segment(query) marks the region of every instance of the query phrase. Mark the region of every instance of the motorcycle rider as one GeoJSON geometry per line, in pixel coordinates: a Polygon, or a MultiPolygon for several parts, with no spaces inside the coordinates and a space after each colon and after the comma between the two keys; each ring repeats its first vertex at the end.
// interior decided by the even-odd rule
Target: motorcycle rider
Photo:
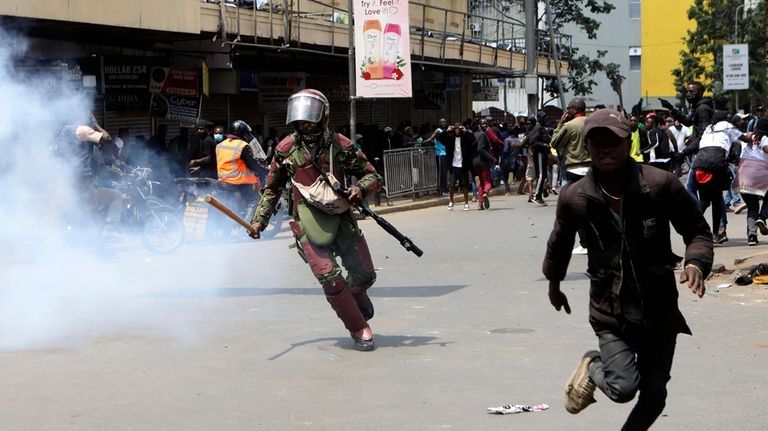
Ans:
{"type": "MultiPolygon", "coordinates": [[[[111,136],[92,121],[97,130],[87,125],[71,126],[64,126],[57,135],[55,150],[61,153],[72,166],[74,175],[75,185],[79,195],[85,197],[88,207],[95,213],[104,212],[106,216],[105,220],[108,225],[113,225],[120,222],[122,194],[114,189],[101,186],[100,172],[105,168],[102,161],[96,161],[95,152],[101,152],[108,155],[112,154],[111,148],[113,147],[111,136]]],[[[108,161],[116,162],[115,158],[108,161]]]]}
{"type": "Polygon", "coordinates": [[[352,337],[356,350],[369,351],[375,348],[372,330],[367,322],[374,314],[373,306],[366,292],[375,282],[376,276],[367,243],[351,211],[351,205],[357,204],[380,189],[382,179],[363,153],[345,136],[331,132],[328,127],[329,115],[329,102],[321,92],[307,88],[291,96],[288,103],[286,124],[293,126],[295,132],[285,138],[277,145],[258,207],[252,221],[252,230],[249,234],[256,239],[267,224],[287,182],[291,181],[290,212],[294,219],[290,224],[302,258],[306,261],[325,292],[326,298],[352,337]],[[346,173],[359,179],[357,183],[342,191],[337,178],[343,178],[346,173]],[[335,257],[339,257],[348,274],[345,279],[335,257]]]}
{"type": "Polygon", "coordinates": [[[251,128],[245,121],[237,120],[232,123],[230,133],[221,142],[216,145],[215,151],[218,180],[223,190],[232,194],[238,204],[237,210],[241,213],[252,203],[256,202],[259,180],[255,172],[260,168],[260,163],[256,158],[249,143],[254,139],[251,128]]]}

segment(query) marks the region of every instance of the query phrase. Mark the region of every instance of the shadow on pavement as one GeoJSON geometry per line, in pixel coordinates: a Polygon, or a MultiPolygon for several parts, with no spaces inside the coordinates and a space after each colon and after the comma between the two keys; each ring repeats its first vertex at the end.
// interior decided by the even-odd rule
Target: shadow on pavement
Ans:
{"type": "MultiPolygon", "coordinates": [[[[322,288],[318,286],[310,288],[226,288],[204,289],[179,289],[147,295],[148,297],[163,298],[198,298],[264,296],[281,295],[319,296],[324,295],[322,288]]],[[[426,286],[390,286],[374,287],[369,290],[370,297],[378,298],[408,298],[437,297],[453,293],[468,286],[466,285],[428,285],[426,286]]]]}
{"type": "MultiPolygon", "coordinates": [[[[453,344],[453,341],[445,342],[436,341],[438,337],[426,336],[388,335],[375,334],[376,349],[389,348],[412,347],[419,347],[433,345],[444,347],[449,344],[453,344]]],[[[294,349],[316,343],[331,341],[336,341],[335,345],[345,350],[354,350],[354,345],[352,339],[348,337],[325,337],[293,343],[285,350],[267,359],[270,360],[275,360],[289,353],[294,349]]]]}

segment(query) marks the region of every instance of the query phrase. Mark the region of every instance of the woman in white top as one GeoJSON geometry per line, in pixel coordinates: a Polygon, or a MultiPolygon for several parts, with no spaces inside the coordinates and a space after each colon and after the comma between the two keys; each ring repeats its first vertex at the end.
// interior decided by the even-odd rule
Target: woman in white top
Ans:
{"type": "Polygon", "coordinates": [[[748,245],[752,246],[757,245],[757,229],[764,235],[768,235],[768,227],[765,222],[768,215],[768,205],[766,205],[765,197],[768,190],[768,135],[768,118],[762,118],[757,121],[751,143],[743,145],[738,172],[739,186],[742,197],[747,206],[747,231],[748,245]]]}

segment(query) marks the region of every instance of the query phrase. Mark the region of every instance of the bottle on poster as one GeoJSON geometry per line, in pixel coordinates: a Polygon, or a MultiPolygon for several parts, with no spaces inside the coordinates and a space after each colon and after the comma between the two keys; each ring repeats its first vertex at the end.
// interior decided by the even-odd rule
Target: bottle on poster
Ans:
{"type": "Polygon", "coordinates": [[[365,52],[365,61],[366,67],[371,79],[382,79],[383,74],[381,58],[382,46],[382,28],[380,20],[366,20],[364,24],[365,52]]]}
{"type": "Polygon", "coordinates": [[[387,23],[384,28],[383,59],[383,77],[386,79],[393,79],[393,73],[396,68],[397,70],[397,59],[398,51],[401,35],[400,25],[395,23],[387,23]]]}

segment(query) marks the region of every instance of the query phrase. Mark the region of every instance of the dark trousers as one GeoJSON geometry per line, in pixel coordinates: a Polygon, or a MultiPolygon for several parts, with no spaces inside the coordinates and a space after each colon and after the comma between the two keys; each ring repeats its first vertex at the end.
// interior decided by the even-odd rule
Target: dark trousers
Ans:
{"type": "Polygon", "coordinates": [[[534,199],[538,201],[543,200],[543,194],[545,183],[547,176],[547,166],[548,154],[541,152],[535,152],[534,155],[534,165],[537,179],[534,199]]]}
{"type": "Polygon", "coordinates": [[[747,235],[757,235],[757,227],[756,223],[757,219],[765,221],[768,216],[768,205],[765,198],[757,195],[742,193],[741,196],[747,207],[747,235]],[[760,205],[762,200],[762,206],[760,205]]]}
{"type": "Polygon", "coordinates": [[[723,190],[701,189],[698,190],[699,196],[699,207],[701,212],[704,213],[709,206],[712,205],[712,222],[711,226],[713,233],[717,233],[721,226],[724,230],[727,223],[724,209],[723,190]]]}
{"type": "Polygon", "coordinates": [[[447,179],[447,175],[448,171],[447,166],[447,156],[442,155],[440,156],[436,156],[437,160],[438,180],[437,185],[438,193],[448,193],[447,179]]]}
{"type": "Polygon", "coordinates": [[[605,395],[615,402],[624,403],[631,401],[639,389],[638,400],[622,428],[622,431],[648,430],[664,409],[667,395],[666,385],[669,380],[676,342],[676,334],[650,334],[638,325],[627,325],[624,331],[602,331],[597,333],[601,355],[601,359],[592,363],[589,368],[590,377],[605,395]]]}

